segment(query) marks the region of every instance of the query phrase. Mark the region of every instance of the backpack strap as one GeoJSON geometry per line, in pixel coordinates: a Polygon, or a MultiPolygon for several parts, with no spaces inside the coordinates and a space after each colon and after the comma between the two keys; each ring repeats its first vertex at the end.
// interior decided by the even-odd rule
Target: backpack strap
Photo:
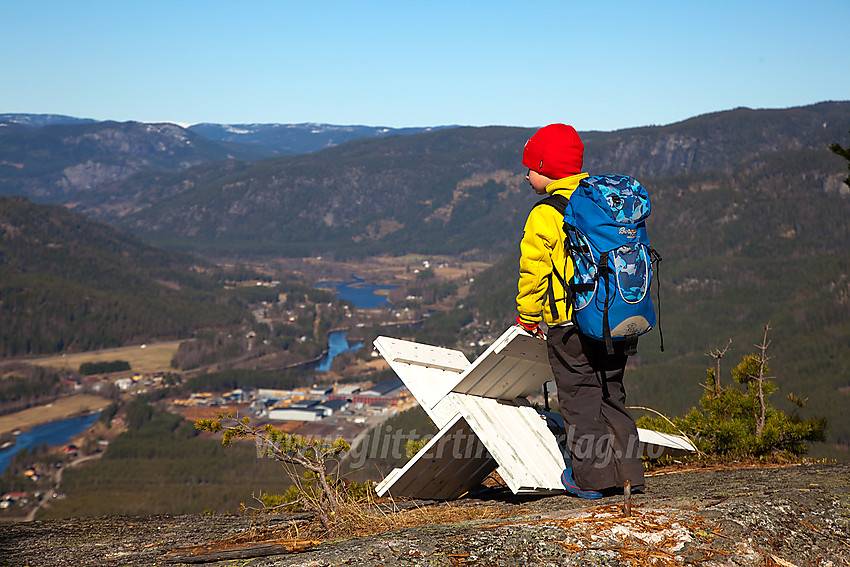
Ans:
{"type": "MultiPolygon", "coordinates": [[[[567,307],[567,314],[569,311],[569,307],[572,302],[572,284],[567,284],[564,277],[560,274],[554,265],[553,270],[547,277],[548,282],[547,297],[552,315],[556,319],[560,318],[556,303],[554,292],[553,274],[561,284],[567,295],[565,299],[567,307]]],[[[565,196],[556,194],[557,195],[551,195],[536,202],[534,206],[543,205],[547,205],[556,209],[562,216],[565,214],[568,200],[565,196]]],[[[568,250],[565,250],[565,259],[568,255],[568,250]]],[[[568,246],[568,239],[564,244],[568,246]]]]}
{"type": "MultiPolygon", "coordinates": [[[[610,330],[610,326],[608,314],[609,306],[611,302],[611,293],[610,284],[608,276],[611,272],[609,268],[609,252],[606,251],[601,254],[597,266],[597,277],[599,282],[604,282],[605,290],[605,295],[603,311],[603,335],[607,351],[609,355],[614,355],[614,350],[613,341],[610,330]]],[[[615,289],[612,293],[616,293],[615,289]]]]}
{"type": "Polygon", "coordinates": [[[661,304],[660,287],[661,283],[660,272],[660,263],[662,259],[661,255],[653,248],[649,248],[650,260],[655,263],[656,285],[657,302],[656,302],[658,313],[658,327],[660,339],[660,348],[661,352],[664,352],[663,334],[661,324],[661,304]]]}
{"type": "Polygon", "coordinates": [[[536,202],[532,208],[542,205],[549,205],[558,210],[561,215],[565,214],[568,202],[567,198],[559,194],[551,195],[536,202]]]}
{"type": "Polygon", "coordinates": [[[563,277],[553,265],[553,270],[547,277],[548,284],[547,295],[552,315],[555,319],[559,319],[560,317],[557,307],[557,300],[554,293],[553,276],[557,279],[567,294],[565,298],[567,312],[569,312],[569,306],[572,302],[572,290],[563,277]]]}

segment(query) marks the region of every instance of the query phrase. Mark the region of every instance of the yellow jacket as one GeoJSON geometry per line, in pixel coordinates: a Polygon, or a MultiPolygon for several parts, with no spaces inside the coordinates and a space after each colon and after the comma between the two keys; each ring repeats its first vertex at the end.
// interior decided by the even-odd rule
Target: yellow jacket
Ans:
{"type": "MultiPolygon", "coordinates": [[[[553,274],[554,269],[562,281],[567,282],[573,277],[573,265],[564,248],[565,234],[563,228],[563,215],[552,206],[534,206],[527,219],[520,247],[521,252],[517,301],[517,309],[523,322],[532,325],[544,320],[549,326],[570,321],[573,307],[567,303],[567,293],[558,277],[553,274]],[[550,284],[555,302],[557,317],[553,316],[553,310],[549,300],[549,288],[550,284]]],[[[551,182],[545,189],[549,195],[559,194],[569,198],[581,180],[589,175],[581,173],[551,182]]]]}

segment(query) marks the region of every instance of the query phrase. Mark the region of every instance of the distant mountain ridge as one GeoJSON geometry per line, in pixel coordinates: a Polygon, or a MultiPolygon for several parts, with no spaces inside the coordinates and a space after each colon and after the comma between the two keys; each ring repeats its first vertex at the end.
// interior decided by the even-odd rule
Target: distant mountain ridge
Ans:
{"type": "Polygon", "coordinates": [[[383,137],[397,135],[408,135],[446,128],[451,126],[411,128],[394,128],[353,125],[346,126],[316,123],[284,124],[271,123],[251,124],[221,124],[201,123],[189,126],[188,129],[212,140],[256,146],[271,149],[275,155],[296,155],[321,150],[360,138],[383,137]]]}
{"type": "MultiPolygon", "coordinates": [[[[394,138],[364,138],[311,154],[275,158],[249,163],[212,163],[177,174],[142,174],[74,197],[76,209],[120,225],[157,242],[215,254],[282,255],[404,253],[493,253],[500,255],[513,247],[527,211],[537,197],[528,189],[520,163],[522,145],[534,130],[503,127],[447,129],[394,138]]],[[[672,179],[679,192],[726,183],[742,188],[757,178],[770,177],[772,171],[796,186],[802,184],[819,194],[839,194],[844,190],[841,160],[828,151],[828,144],[844,138],[850,118],[850,103],[843,102],[783,110],[735,110],[699,117],[668,126],[582,134],[585,141],[585,172],[628,173],[648,183],[669,186],[672,179]]]]}
{"type": "Polygon", "coordinates": [[[86,118],[79,118],[65,115],[51,114],[22,114],[8,113],[6,114],[0,114],[0,126],[4,125],[15,124],[33,127],[40,127],[52,125],[67,124],[82,124],[95,122],[95,120],[86,118]]]}
{"type": "Polygon", "coordinates": [[[381,137],[412,134],[439,128],[394,128],[316,124],[240,124],[236,125],[198,124],[187,127],[172,123],[113,122],[49,114],[0,114],[0,194],[21,194],[39,202],[52,203],[64,200],[69,193],[84,192],[104,184],[118,181],[136,173],[178,171],[201,164],[229,160],[250,161],[280,155],[293,155],[311,152],[362,137],[381,137]]]}
{"type": "Polygon", "coordinates": [[[56,202],[69,193],[88,191],[106,182],[113,182],[141,171],[152,170],[178,170],[213,161],[239,159],[246,160],[266,156],[250,148],[210,140],[172,124],[148,124],[133,122],[93,122],[50,124],[38,128],[15,122],[2,122],[0,126],[0,194],[15,194],[24,195],[41,202],[56,202]]]}
{"type": "Polygon", "coordinates": [[[595,132],[581,133],[585,146],[585,171],[630,171],[634,177],[663,177],[710,172],[730,172],[740,167],[759,168],[765,159],[780,152],[824,148],[836,140],[845,138],[850,127],[850,102],[827,102],[808,106],[785,109],[755,110],[744,108],[702,115],[669,125],[627,129],[600,133],[595,132]]]}

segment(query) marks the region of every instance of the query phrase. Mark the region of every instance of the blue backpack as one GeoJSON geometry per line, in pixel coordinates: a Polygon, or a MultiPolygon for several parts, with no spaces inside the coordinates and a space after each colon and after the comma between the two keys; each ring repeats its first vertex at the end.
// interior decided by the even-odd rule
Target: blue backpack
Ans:
{"type": "MultiPolygon", "coordinates": [[[[636,352],[638,336],[651,330],[656,324],[656,314],[650,295],[653,272],[652,264],[662,261],[660,255],[650,247],[645,222],[650,213],[650,199],[645,189],[634,178],[618,175],[602,175],[583,178],[568,200],[558,194],[539,202],[553,206],[564,214],[565,246],[574,262],[574,276],[570,282],[561,282],[569,291],[573,308],[573,320],[583,334],[605,342],[609,354],[614,354],[614,341],[625,341],[625,352],[630,355],[636,352]]],[[[663,335],[660,348],[663,352],[663,335]]]]}

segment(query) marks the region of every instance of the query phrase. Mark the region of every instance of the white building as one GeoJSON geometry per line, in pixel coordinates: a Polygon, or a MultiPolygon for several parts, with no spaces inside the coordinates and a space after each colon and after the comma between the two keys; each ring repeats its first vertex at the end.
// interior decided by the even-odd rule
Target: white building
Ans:
{"type": "Polygon", "coordinates": [[[320,408],[304,407],[287,407],[283,408],[276,408],[269,410],[267,419],[281,421],[310,421],[308,422],[320,421],[325,415],[325,410],[320,408]]]}

